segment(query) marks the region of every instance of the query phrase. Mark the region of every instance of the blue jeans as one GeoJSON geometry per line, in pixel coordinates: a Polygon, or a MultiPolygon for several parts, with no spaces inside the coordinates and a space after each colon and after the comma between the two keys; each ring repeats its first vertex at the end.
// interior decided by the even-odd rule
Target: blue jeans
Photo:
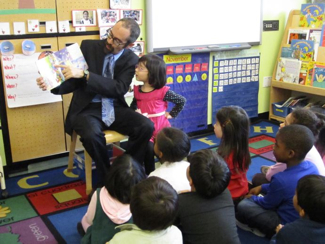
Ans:
{"type": "Polygon", "coordinates": [[[252,228],[257,228],[267,236],[265,237],[271,238],[275,233],[275,228],[281,223],[281,219],[275,210],[267,210],[260,206],[251,199],[244,199],[238,204],[237,208],[236,219],[240,222],[247,225],[252,228]]]}

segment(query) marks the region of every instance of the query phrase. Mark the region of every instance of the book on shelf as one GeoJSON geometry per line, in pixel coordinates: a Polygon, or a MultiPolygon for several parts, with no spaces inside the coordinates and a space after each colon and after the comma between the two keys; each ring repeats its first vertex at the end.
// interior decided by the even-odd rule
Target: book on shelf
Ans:
{"type": "Polygon", "coordinates": [[[88,69],[88,66],[80,49],[79,45],[76,43],[55,52],[47,51],[42,52],[39,56],[39,58],[36,62],[37,67],[41,76],[42,76],[45,83],[48,91],[59,85],[66,80],[65,79],[61,71],[62,68],[55,67],[55,65],[71,65],[83,70],[88,69]]]}
{"type": "Polygon", "coordinates": [[[302,62],[301,65],[299,80],[299,84],[304,85],[311,86],[312,84],[312,75],[315,62],[313,61],[309,61],[307,62],[302,62]]]}
{"type": "Polygon", "coordinates": [[[320,45],[321,46],[325,47],[325,24],[324,24],[321,29],[320,45]]]}
{"type": "MultiPolygon", "coordinates": [[[[325,88],[325,63],[319,63],[317,61],[314,67],[313,72],[312,78],[313,76],[313,81],[312,86],[315,87],[321,88],[325,88]]],[[[325,94],[325,91],[324,92],[325,94]]]]}
{"type": "Polygon", "coordinates": [[[299,40],[292,40],[291,42],[291,46],[293,50],[294,48],[294,57],[299,59],[302,61],[311,61],[313,60],[314,42],[310,40],[303,40],[297,39],[299,40]]]}
{"type": "Polygon", "coordinates": [[[301,10],[299,24],[300,27],[319,28],[321,28],[323,24],[324,21],[325,5],[324,3],[307,3],[301,5],[301,10]]]}
{"type": "Polygon", "coordinates": [[[294,58],[295,53],[294,52],[295,50],[293,48],[289,47],[282,47],[281,50],[281,57],[286,58],[294,58]]]}
{"type": "Polygon", "coordinates": [[[309,30],[307,29],[289,29],[288,34],[287,44],[291,44],[291,41],[295,39],[297,39],[308,40],[309,36],[309,30]]]}
{"type": "Polygon", "coordinates": [[[310,29],[309,31],[309,35],[308,40],[310,40],[314,42],[314,55],[313,59],[316,60],[317,60],[318,48],[320,44],[321,36],[321,30],[319,29],[310,29]]]}
{"type": "Polygon", "coordinates": [[[286,82],[298,84],[299,82],[299,78],[301,65],[301,61],[296,59],[282,58],[280,58],[277,65],[277,69],[275,78],[277,81],[281,81],[286,82]]]}
{"type": "Polygon", "coordinates": [[[305,96],[300,96],[296,97],[292,96],[294,97],[290,97],[285,101],[281,104],[282,103],[277,103],[273,104],[278,108],[289,107],[294,107],[300,104],[306,103],[308,102],[308,98],[305,96]]]}

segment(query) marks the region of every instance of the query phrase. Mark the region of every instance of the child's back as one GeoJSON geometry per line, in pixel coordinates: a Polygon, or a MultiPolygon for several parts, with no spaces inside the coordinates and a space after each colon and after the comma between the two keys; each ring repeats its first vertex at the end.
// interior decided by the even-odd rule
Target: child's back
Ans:
{"type": "Polygon", "coordinates": [[[182,160],[189,154],[191,146],[190,141],[186,133],[176,128],[170,127],[162,129],[157,135],[156,142],[154,148],[156,154],[160,159],[162,165],[154,171],[150,173],[149,177],[154,176],[160,177],[165,180],[172,185],[174,189],[178,192],[186,190],[190,190],[190,186],[186,176],[186,171],[189,165],[189,162],[182,160]]]}
{"type": "Polygon", "coordinates": [[[272,239],[273,243],[293,243],[297,244],[314,243],[324,243],[325,231],[325,177],[317,175],[307,175],[299,180],[293,202],[294,205],[301,218],[291,223],[287,224],[281,228],[281,225],[279,231],[272,239]]]}
{"type": "Polygon", "coordinates": [[[236,106],[226,106],[228,107],[223,107],[216,113],[216,123],[214,126],[214,130],[217,137],[222,139],[219,147],[218,152],[225,160],[231,172],[231,177],[228,188],[234,201],[238,202],[242,197],[248,193],[248,183],[246,173],[251,162],[248,144],[249,132],[249,124],[250,124],[248,116],[243,108],[236,106]]]}
{"type": "Polygon", "coordinates": [[[234,205],[229,191],[227,187],[230,177],[229,169],[223,159],[216,153],[208,149],[204,149],[197,152],[189,157],[190,165],[187,173],[193,191],[186,193],[179,194],[179,210],[176,222],[182,231],[183,235],[184,243],[196,243],[200,244],[209,243],[240,243],[238,238],[235,220],[234,205]]]}
{"type": "Polygon", "coordinates": [[[104,243],[110,240],[118,230],[114,228],[118,225],[125,223],[132,223],[132,217],[129,205],[131,193],[131,188],[140,181],[146,178],[143,168],[128,155],[124,154],[115,159],[106,178],[105,186],[96,190],[93,195],[87,211],[81,222],[82,226],[86,233],[82,239],[82,244],[91,243],[104,243]]]}
{"type": "Polygon", "coordinates": [[[127,243],[138,244],[148,243],[163,244],[182,244],[182,236],[180,230],[176,227],[172,225],[176,216],[178,204],[178,196],[176,192],[168,182],[158,177],[151,177],[137,184],[133,189],[132,193],[130,206],[133,217],[134,224],[129,224],[120,226],[121,232],[117,233],[109,243],[114,244],[120,243],[123,244],[127,243]]]}

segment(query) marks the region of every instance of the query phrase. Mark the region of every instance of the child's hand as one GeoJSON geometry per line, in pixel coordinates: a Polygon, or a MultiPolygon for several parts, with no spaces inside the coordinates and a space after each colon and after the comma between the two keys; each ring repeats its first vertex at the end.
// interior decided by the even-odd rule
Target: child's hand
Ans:
{"type": "Polygon", "coordinates": [[[261,190],[262,192],[262,187],[260,186],[259,186],[252,188],[249,192],[249,194],[256,195],[260,194],[261,190]]]}
{"type": "Polygon", "coordinates": [[[279,224],[276,228],[275,230],[277,234],[281,229],[282,227],[283,229],[283,225],[281,224],[279,224]]]}
{"type": "Polygon", "coordinates": [[[171,119],[173,117],[167,112],[165,112],[165,116],[167,119],[171,119]]]}

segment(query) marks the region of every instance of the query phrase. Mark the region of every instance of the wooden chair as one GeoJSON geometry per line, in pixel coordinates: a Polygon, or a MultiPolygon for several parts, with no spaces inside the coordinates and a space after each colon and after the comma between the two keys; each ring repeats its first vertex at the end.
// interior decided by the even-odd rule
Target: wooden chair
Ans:
{"type": "MultiPolygon", "coordinates": [[[[84,150],[84,161],[86,188],[86,194],[88,195],[91,193],[92,189],[92,159],[86,150],[84,150]]],[[[102,132],[104,132],[106,140],[106,144],[113,144],[113,146],[117,146],[120,150],[121,149],[119,146],[121,140],[127,139],[128,137],[119,133],[115,131],[110,130],[106,130],[102,132]]],[[[74,161],[75,150],[77,139],[77,134],[74,130],[73,133],[71,137],[71,142],[69,154],[68,165],[67,171],[72,173],[74,161]]]]}

